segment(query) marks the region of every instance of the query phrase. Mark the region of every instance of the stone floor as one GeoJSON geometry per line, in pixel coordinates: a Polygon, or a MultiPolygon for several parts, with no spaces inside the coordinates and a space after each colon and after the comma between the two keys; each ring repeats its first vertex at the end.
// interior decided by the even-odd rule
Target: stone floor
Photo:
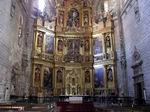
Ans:
{"type": "Polygon", "coordinates": [[[100,107],[98,108],[97,106],[95,112],[150,112],[150,107],[148,106],[142,106],[128,107],[122,107],[116,106],[113,106],[109,107],[100,107]]]}
{"type": "MultiPolygon", "coordinates": [[[[54,104],[0,104],[0,112],[61,112],[59,111],[60,109],[54,104]]],[[[96,106],[95,109],[95,111],[93,112],[150,112],[150,106],[142,106],[128,107],[112,106],[106,107],[105,105],[104,107],[100,106],[96,106]]],[[[73,111],[74,112],[79,112],[77,111],[73,111]]],[[[73,112],[71,111],[69,111],[69,112],[73,112]]]]}

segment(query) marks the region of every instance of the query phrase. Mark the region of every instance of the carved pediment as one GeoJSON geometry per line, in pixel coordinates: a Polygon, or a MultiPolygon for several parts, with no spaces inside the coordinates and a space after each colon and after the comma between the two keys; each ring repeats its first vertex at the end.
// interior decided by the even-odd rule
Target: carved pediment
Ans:
{"type": "Polygon", "coordinates": [[[141,58],[141,56],[139,52],[135,46],[134,51],[134,52],[132,56],[132,61],[133,65],[132,63],[132,68],[133,68],[142,64],[143,62],[141,58]]]}
{"type": "Polygon", "coordinates": [[[136,61],[140,59],[140,54],[137,50],[136,47],[135,50],[133,54],[133,61],[136,61]]]}

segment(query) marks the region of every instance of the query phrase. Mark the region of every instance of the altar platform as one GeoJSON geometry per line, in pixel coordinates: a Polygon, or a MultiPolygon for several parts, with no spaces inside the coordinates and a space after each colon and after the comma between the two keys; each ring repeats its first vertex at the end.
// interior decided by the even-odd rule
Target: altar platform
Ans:
{"type": "Polygon", "coordinates": [[[57,107],[59,107],[60,112],[95,112],[93,103],[91,102],[81,102],[83,103],[79,102],[81,103],[77,102],[79,103],[75,102],[76,103],[68,102],[57,102],[57,107]]]}

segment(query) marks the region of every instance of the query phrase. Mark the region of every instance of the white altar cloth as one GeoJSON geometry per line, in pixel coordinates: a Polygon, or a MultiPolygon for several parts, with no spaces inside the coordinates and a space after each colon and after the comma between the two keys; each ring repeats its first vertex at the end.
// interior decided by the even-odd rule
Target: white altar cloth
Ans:
{"type": "Polygon", "coordinates": [[[83,99],[83,97],[79,96],[71,96],[73,97],[69,97],[69,102],[72,103],[82,103],[83,99]]]}

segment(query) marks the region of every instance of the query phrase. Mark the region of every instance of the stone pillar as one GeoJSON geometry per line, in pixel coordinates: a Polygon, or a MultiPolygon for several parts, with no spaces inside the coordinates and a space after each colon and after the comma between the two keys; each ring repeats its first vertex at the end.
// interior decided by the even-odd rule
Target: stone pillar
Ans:
{"type": "Polygon", "coordinates": [[[122,81],[120,93],[122,94],[123,92],[124,96],[128,96],[128,81],[127,70],[126,65],[127,67],[126,63],[127,65],[126,60],[125,45],[124,38],[123,25],[121,15],[121,1],[119,0],[117,0],[117,8],[116,6],[117,10],[118,25],[118,26],[120,41],[120,58],[121,72],[121,83],[122,81]]]}
{"type": "Polygon", "coordinates": [[[9,100],[10,98],[10,83],[6,82],[8,81],[2,80],[0,84],[0,100],[5,101],[9,100]]]}
{"type": "Polygon", "coordinates": [[[5,82],[2,80],[0,83],[0,100],[4,100],[4,96],[6,96],[4,94],[5,82]]]}

